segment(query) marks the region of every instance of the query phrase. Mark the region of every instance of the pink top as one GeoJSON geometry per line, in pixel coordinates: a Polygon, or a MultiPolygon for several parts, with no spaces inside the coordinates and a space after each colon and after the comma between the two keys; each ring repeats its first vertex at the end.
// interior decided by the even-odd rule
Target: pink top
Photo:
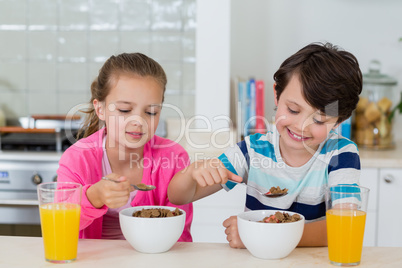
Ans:
{"type": "MultiPolygon", "coordinates": [[[[105,127],[90,136],[86,138],[81,139],[67,149],[63,154],[59,162],[58,177],[58,181],[70,181],[79,183],[83,185],[83,189],[81,205],[80,234],[80,238],[100,239],[102,236],[102,227],[103,217],[108,209],[106,205],[98,209],[92,206],[86,196],[86,192],[89,187],[100,180],[102,176],[102,161],[103,153],[102,144],[105,133],[105,127]]],[[[171,206],[180,208],[186,211],[186,221],[183,233],[178,241],[191,242],[192,240],[190,230],[193,214],[193,207],[191,203],[189,204],[178,206],[169,202],[167,194],[167,188],[170,181],[175,174],[189,165],[190,161],[187,152],[178,144],[172,141],[156,136],[154,136],[144,147],[144,163],[142,183],[155,185],[157,189],[150,191],[138,191],[130,206],[141,206],[150,205],[171,206]]]]}
{"type": "MultiPolygon", "coordinates": [[[[107,213],[103,216],[102,229],[102,239],[116,239],[125,240],[124,236],[120,227],[119,214],[120,211],[126,208],[131,207],[131,203],[136,195],[137,190],[130,192],[130,198],[124,206],[117,208],[108,208],[107,213]]],[[[103,139],[102,147],[103,151],[102,164],[102,177],[112,173],[112,171],[109,160],[107,154],[106,147],[105,147],[107,135],[105,135],[103,139]]]]}

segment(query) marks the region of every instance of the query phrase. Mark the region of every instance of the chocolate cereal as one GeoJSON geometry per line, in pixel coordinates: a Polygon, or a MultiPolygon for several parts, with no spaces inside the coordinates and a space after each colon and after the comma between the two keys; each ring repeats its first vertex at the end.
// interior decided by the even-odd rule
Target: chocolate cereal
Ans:
{"type": "Polygon", "coordinates": [[[270,217],[266,217],[262,220],[258,222],[269,223],[280,223],[295,222],[301,220],[301,218],[299,214],[293,214],[291,217],[288,213],[284,212],[283,213],[278,211],[273,215],[268,216],[270,217]]]}
{"type": "Polygon", "coordinates": [[[182,214],[182,212],[177,208],[173,211],[168,209],[160,208],[153,208],[151,209],[144,209],[137,211],[134,212],[132,216],[134,217],[151,218],[161,218],[177,216],[182,214]]]}

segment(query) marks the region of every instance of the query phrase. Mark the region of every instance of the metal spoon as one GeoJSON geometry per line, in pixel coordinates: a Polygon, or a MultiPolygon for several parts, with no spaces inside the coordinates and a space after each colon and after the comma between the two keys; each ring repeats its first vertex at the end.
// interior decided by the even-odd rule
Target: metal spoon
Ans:
{"type": "Polygon", "coordinates": [[[289,192],[281,193],[277,193],[263,192],[257,188],[253,186],[243,183],[235,182],[237,181],[227,180],[229,181],[238,184],[244,185],[244,186],[252,188],[257,191],[260,195],[271,198],[274,198],[287,195],[288,193],[289,192]]]}
{"type": "Polygon", "coordinates": [[[143,191],[147,191],[152,190],[156,188],[156,186],[152,185],[148,185],[141,183],[140,183],[136,185],[132,184],[130,185],[133,186],[136,190],[143,191]]]}
{"type": "MultiPolygon", "coordinates": [[[[135,189],[141,191],[148,191],[152,190],[156,188],[156,186],[152,185],[148,185],[141,183],[140,183],[136,185],[134,184],[129,184],[135,189]]],[[[106,177],[102,177],[102,179],[115,182],[115,183],[119,183],[119,182],[106,177]]]]}

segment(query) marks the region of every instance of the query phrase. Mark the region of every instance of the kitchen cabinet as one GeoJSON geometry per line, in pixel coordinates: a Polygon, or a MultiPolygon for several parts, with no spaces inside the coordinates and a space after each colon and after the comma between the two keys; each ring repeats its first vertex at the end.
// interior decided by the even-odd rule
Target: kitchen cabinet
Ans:
{"type": "Polygon", "coordinates": [[[228,192],[223,189],[216,193],[193,203],[194,209],[194,215],[191,230],[194,242],[221,243],[227,243],[225,229],[223,226],[223,221],[230,217],[238,214],[244,211],[244,207],[246,194],[246,188],[240,185],[228,192]]]}
{"type": "Polygon", "coordinates": [[[399,225],[402,221],[402,215],[400,207],[402,203],[402,168],[362,168],[361,178],[360,182],[362,186],[370,188],[369,201],[368,208],[364,241],[364,246],[396,247],[402,247],[402,230],[399,225]]]}
{"type": "Polygon", "coordinates": [[[366,187],[370,189],[366,221],[364,239],[364,246],[377,246],[377,234],[378,198],[378,169],[374,168],[366,168],[361,170],[360,185],[366,187]]]}
{"type": "Polygon", "coordinates": [[[378,242],[377,246],[392,247],[396,246],[401,247],[402,245],[402,231],[401,227],[402,217],[402,211],[401,207],[402,203],[402,168],[384,168],[379,170],[378,183],[379,181],[378,219],[378,242]]]}

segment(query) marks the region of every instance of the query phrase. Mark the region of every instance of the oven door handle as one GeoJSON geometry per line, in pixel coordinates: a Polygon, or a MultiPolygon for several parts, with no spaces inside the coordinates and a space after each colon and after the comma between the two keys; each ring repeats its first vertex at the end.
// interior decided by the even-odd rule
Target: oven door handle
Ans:
{"type": "Polygon", "coordinates": [[[6,206],[4,205],[13,206],[38,206],[39,204],[38,200],[25,200],[7,199],[0,199],[0,206],[6,206]]]}

